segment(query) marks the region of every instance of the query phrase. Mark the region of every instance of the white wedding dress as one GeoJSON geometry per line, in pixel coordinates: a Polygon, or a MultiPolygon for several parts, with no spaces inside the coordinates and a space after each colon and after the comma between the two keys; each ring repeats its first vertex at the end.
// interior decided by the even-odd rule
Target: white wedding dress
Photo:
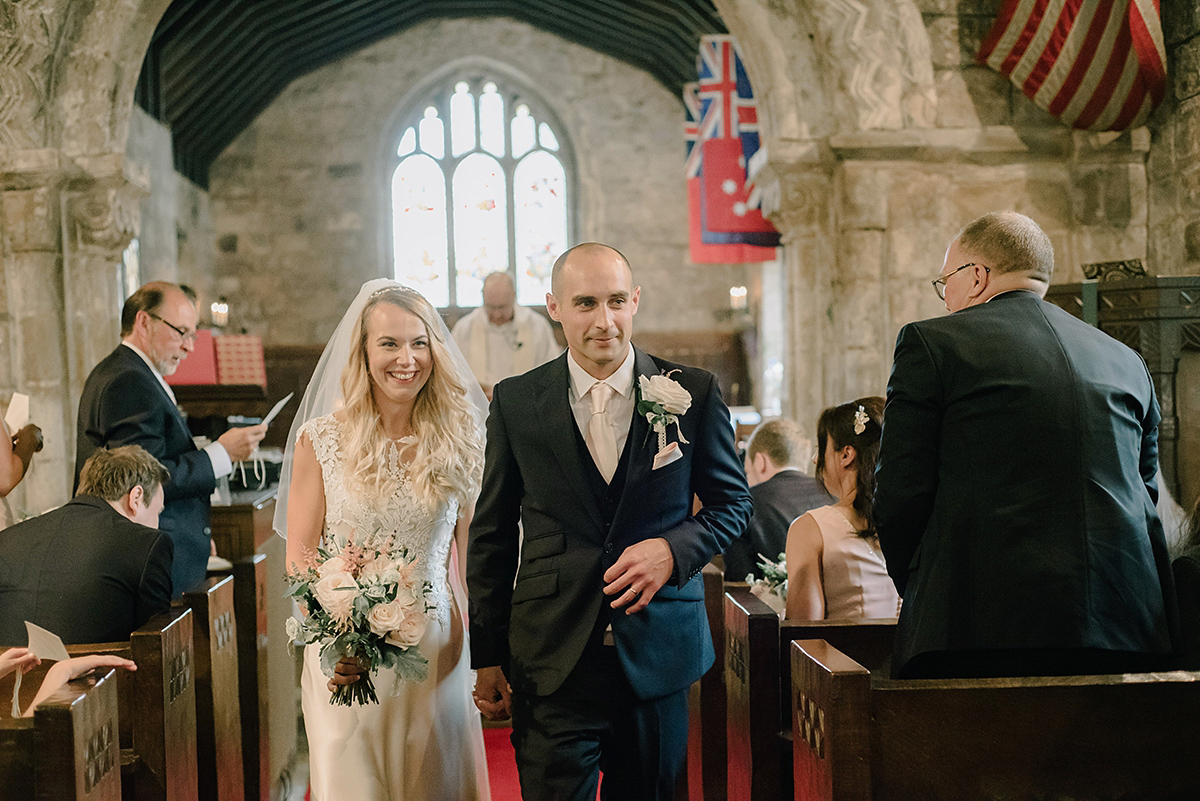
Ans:
{"type": "Polygon", "coordinates": [[[433,585],[430,601],[438,609],[419,647],[429,662],[429,677],[421,683],[398,683],[390,670],[380,670],[373,678],[380,704],[331,706],[327,678],[320,669],[319,644],[305,646],[302,680],[302,706],[309,747],[310,781],[313,801],[488,801],[489,795],[480,717],[471,700],[472,679],[461,608],[464,598],[457,579],[449,580],[448,560],[458,510],[456,503],[444,504],[431,515],[414,501],[404,466],[395,461],[389,468],[401,488],[380,507],[348,491],[339,440],[339,425],[332,414],[311,420],[300,429],[312,442],[322,473],[326,498],[325,539],[355,531],[396,531],[396,540],[418,558],[415,574],[433,585]]]}

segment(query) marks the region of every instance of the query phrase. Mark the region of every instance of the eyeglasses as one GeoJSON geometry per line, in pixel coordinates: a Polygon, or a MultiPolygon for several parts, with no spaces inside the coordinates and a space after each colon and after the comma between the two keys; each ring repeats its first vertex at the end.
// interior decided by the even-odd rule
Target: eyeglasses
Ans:
{"type": "MultiPolygon", "coordinates": [[[[967,268],[977,266],[983,266],[976,263],[968,263],[959,267],[947,274],[931,281],[931,283],[940,300],[945,300],[945,286],[949,277],[967,268]]],[[[983,268],[985,272],[990,273],[990,268],[984,266],[983,268]]]]}
{"type": "Polygon", "coordinates": [[[189,332],[184,329],[172,324],[155,314],[150,312],[146,312],[150,317],[165,325],[179,335],[182,341],[186,343],[194,343],[198,336],[199,331],[193,331],[189,332]]]}

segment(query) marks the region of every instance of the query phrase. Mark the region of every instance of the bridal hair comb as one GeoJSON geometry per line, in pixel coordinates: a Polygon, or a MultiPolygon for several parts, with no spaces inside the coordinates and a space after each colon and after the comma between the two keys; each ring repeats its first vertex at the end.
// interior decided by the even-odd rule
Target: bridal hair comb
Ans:
{"type": "Polygon", "coordinates": [[[857,436],[863,434],[870,419],[863,406],[860,404],[854,414],[854,432],[857,436]]]}
{"type": "Polygon", "coordinates": [[[423,299],[425,297],[421,293],[411,287],[399,285],[380,288],[371,294],[370,299],[373,299],[382,295],[395,292],[409,294],[423,299]]]}

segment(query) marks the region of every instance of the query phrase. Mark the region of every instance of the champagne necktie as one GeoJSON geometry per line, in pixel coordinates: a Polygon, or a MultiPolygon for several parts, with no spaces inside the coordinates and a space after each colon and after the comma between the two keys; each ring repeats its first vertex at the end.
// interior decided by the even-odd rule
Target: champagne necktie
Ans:
{"type": "Polygon", "coordinates": [[[604,382],[597,382],[590,389],[592,412],[587,431],[587,441],[588,447],[598,469],[606,483],[610,481],[616,469],[618,457],[613,426],[607,410],[608,404],[615,390],[604,382]]]}

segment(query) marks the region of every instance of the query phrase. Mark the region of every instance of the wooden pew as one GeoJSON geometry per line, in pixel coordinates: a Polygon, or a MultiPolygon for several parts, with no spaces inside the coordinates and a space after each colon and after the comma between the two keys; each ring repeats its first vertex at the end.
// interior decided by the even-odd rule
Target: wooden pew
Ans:
{"type": "Polygon", "coordinates": [[[193,615],[193,636],[197,731],[198,790],[200,798],[218,801],[245,801],[241,723],[242,710],[239,701],[239,653],[234,608],[234,577],[210,577],[175,600],[175,606],[190,609],[193,615]]]}
{"type": "Polygon", "coordinates": [[[793,639],[820,638],[830,641],[872,668],[883,668],[891,654],[896,619],[825,620],[821,621],[780,621],[778,614],[744,587],[729,587],[725,594],[725,687],[727,703],[728,799],[762,801],[792,797],[792,755],[790,714],[791,670],[790,643],[793,639]]]}
{"type": "Polygon", "coordinates": [[[234,559],[231,573],[234,580],[234,614],[237,631],[238,665],[238,686],[241,711],[243,782],[246,799],[254,801],[270,801],[272,784],[268,729],[268,676],[267,650],[268,642],[267,555],[253,554],[234,559]]]}
{"type": "Polygon", "coordinates": [[[121,797],[120,756],[118,741],[117,682],[112,668],[105,668],[67,684],[40,704],[33,718],[14,719],[4,714],[0,719],[0,798],[10,801],[118,801],[121,797]]]}
{"type": "Polygon", "coordinates": [[[1194,799],[1200,796],[1200,671],[1092,676],[898,681],[882,678],[823,640],[802,640],[792,643],[795,798],[852,801],[901,798],[940,799],[1194,799]]]}
{"type": "Polygon", "coordinates": [[[689,801],[723,801],[726,797],[726,709],[724,669],[724,648],[725,644],[723,603],[725,588],[722,569],[711,563],[702,569],[706,612],[715,652],[714,665],[700,680],[694,683],[689,692],[689,734],[686,773],[686,787],[676,795],[689,801]]]}
{"type": "MultiPolygon", "coordinates": [[[[190,610],[175,609],[154,617],[133,633],[129,642],[68,645],[67,650],[72,656],[99,653],[113,654],[131,659],[139,666],[136,671],[118,671],[116,675],[118,710],[122,797],[139,801],[198,801],[197,786],[198,782],[192,615],[190,610]]],[[[21,689],[22,708],[31,702],[50,663],[45,663],[25,676],[21,689]]],[[[12,697],[12,675],[0,680],[0,698],[12,697]]]]}

